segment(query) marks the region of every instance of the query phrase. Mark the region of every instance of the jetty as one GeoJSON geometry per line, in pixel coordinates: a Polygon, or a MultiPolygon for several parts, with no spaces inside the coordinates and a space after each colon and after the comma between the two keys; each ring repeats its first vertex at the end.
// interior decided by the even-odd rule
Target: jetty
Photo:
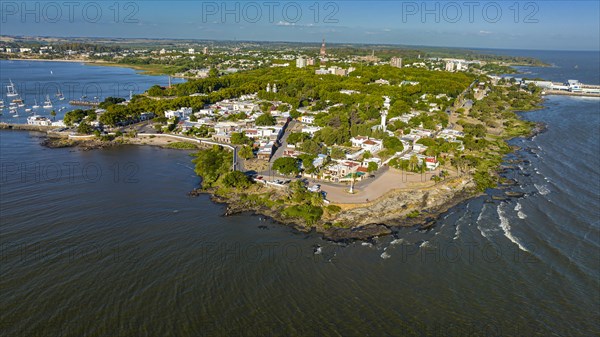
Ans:
{"type": "Polygon", "coordinates": [[[4,123],[0,123],[0,129],[17,130],[30,131],[47,132],[55,130],[60,129],[60,127],[54,126],[36,125],[24,124],[4,123]]]}
{"type": "Polygon", "coordinates": [[[577,80],[569,80],[564,83],[540,80],[520,80],[523,86],[531,83],[544,90],[542,92],[543,95],[563,95],[572,96],[595,97],[600,97],[600,85],[585,84],[580,82],[577,80]]]}
{"type": "Polygon", "coordinates": [[[73,100],[69,101],[69,104],[75,106],[79,106],[98,107],[100,103],[100,102],[95,101],[79,100],[73,100]]]}
{"type": "Polygon", "coordinates": [[[589,92],[575,92],[559,90],[546,90],[541,93],[544,95],[560,95],[569,96],[590,97],[596,97],[600,98],[600,91],[599,93],[589,92]]]}

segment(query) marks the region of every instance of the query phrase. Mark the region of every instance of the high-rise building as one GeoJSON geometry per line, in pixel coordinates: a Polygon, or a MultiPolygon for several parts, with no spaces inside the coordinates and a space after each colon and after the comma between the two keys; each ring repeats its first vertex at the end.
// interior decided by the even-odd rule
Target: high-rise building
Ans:
{"type": "Polygon", "coordinates": [[[307,66],[307,60],[302,57],[299,57],[296,61],[296,67],[299,68],[303,68],[307,66]]]}
{"type": "Polygon", "coordinates": [[[203,54],[206,55],[208,54],[208,47],[204,47],[203,50],[203,54]]]}
{"type": "Polygon", "coordinates": [[[396,57],[392,57],[390,61],[390,65],[393,67],[402,68],[402,58],[396,57]]]}
{"type": "Polygon", "coordinates": [[[454,71],[454,66],[455,66],[454,62],[450,61],[447,61],[446,64],[445,69],[446,71],[450,71],[450,72],[454,71]]]}

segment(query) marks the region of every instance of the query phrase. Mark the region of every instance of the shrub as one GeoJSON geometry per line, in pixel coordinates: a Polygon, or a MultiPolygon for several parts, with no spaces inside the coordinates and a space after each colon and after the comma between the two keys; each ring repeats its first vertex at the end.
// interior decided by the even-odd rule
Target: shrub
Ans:
{"type": "Polygon", "coordinates": [[[323,214],[323,208],[309,205],[295,205],[297,206],[292,206],[284,209],[282,213],[284,216],[292,218],[301,218],[305,220],[307,224],[312,224],[320,219],[323,214]]]}

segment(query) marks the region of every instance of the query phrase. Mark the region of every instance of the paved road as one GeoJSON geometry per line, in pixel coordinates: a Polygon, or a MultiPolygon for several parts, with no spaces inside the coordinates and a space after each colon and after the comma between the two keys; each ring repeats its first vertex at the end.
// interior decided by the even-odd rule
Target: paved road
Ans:
{"type": "Polygon", "coordinates": [[[286,128],[283,135],[279,141],[280,145],[277,149],[275,153],[273,155],[270,160],[270,163],[274,162],[274,161],[282,156],[284,151],[287,147],[287,139],[295,127],[298,122],[295,120],[291,120],[286,128]]]}

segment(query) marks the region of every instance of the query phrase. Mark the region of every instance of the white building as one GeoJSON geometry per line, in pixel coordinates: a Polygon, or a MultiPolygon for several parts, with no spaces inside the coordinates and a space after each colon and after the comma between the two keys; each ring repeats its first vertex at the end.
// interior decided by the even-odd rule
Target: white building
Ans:
{"type": "Polygon", "coordinates": [[[402,58],[396,57],[392,57],[390,61],[390,65],[393,67],[402,68],[402,58]]]}
{"type": "Polygon", "coordinates": [[[436,158],[432,157],[427,157],[425,160],[426,168],[429,170],[434,170],[439,167],[439,163],[436,158]]]}
{"type": "Polygon", "coordinates": [[[315,118],[314,116],[302,116],[301,118],[301,122],[305,124],[314,124],[315,118]]]}
{"type": "Polygon", "coordinates": [[[307,66],[307,61],[303,57],[299,57],[296,61],[296,67],[299,68],[303,68],[307,66]]]}
{"type": "Polygon", "coordinates": [[[27,123],[28,125],[45,126],[50,126],[52,125],[52,121],[45,117],[37,115],[34,115],[27,118],[27,123]]]}
{"type": "Polygon", "coordinates": [[[360,136],[355,137],[351,138],[351,142],[353,147],[358,147],[370,152],[373,154],[381,150],[382,150],[383,146],[382,144],[382,140],[366,137],[360,136]]]}
{"type": "Polygon", "coordinates": [[[183,107],[178,110],[169,110],[164,112],[165,117],[169,119],[177,117],[178,118],[184,118],[192,114],[192,108],[187,107],[183,107]]]}
{"type": "Polygon", "coordinates": [[[321,127],[313,126],[302,127],[302,132],[305,133],[312,135],[314,135],[317,131],[321,130],[321,127]]]}

